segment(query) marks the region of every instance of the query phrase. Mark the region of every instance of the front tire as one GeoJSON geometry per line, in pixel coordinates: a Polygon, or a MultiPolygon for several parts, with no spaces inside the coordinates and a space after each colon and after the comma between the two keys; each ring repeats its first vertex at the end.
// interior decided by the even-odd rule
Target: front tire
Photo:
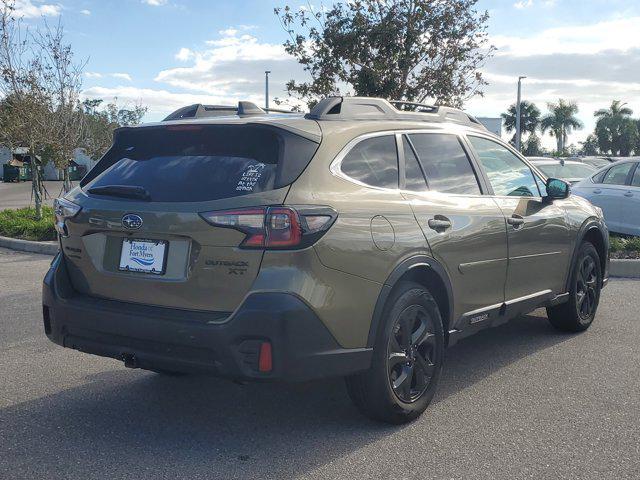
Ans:
{"type": "Polygon", "coordinates": [[[348,393],[359,410],[365,415],[373,419],[394,424],[406,423],[415,419],[427,408],[435,393],[442,369],[444,354],[444,334],[440,312],[432,295],[421,285],[414,282],[402,282],[395,288],[385,306],[383,314],[383,323],[380,327],[376,340],[371,367],[368,371],[346,378],[348,393]]]}
{"type": "Polygon", "coordinates": [[[568,332],[580,332],[589,328],[593,321],[598,307],[602,285],[602,276],[600,260],[597,250],[591,243],[586,242],[581,245],[573,267],[571,279],[571,287],[569,293],[569,302],[553,307],[547,307],[547,315],[550,322],[557,330],[568,332]]]}

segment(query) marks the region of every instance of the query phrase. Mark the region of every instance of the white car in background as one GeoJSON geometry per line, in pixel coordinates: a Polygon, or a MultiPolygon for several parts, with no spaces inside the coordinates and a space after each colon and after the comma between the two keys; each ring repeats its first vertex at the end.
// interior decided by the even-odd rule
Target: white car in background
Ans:
{"type": "Polygon", "coordinates": [[[539,157],[529,157],[528,159],[548,177],[563,179],[573,184],[577,183],[583,179],[592,175],[597,172],[596,168],[581,162],[559,159],[539,157]]]}
{"type": "Polygon", "coordinates": [[[591,203],[603,209],[605,220],[610,231],[623,234],[640,236],[640,157],[630,158],[631,159],[620,160],[615,163],[600,169],[593,175],[571,186],[572,193],[588,199],[591,203]]]}
{"type": "Polygon", "coordinates": [[[587,156],[582,157],[568,157],[567,160],[577,161],[583,163],[587,164],[597,169],[599,169],[605,166],[610,166],[611,163],[615,163],[616,160],[609,157],[587,156]]]}

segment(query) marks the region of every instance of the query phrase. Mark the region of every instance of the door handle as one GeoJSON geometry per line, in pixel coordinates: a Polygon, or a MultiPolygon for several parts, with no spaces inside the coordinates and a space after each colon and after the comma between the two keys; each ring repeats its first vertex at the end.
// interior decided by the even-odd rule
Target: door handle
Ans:
{"type": "Polygon", "coordinates": [[[429,219],[427,223],[429,227],[437,232],[441,232],[451,227],[452,226],[451,221],[447,218],[443,216],[436,216],[436,218],[429,219]]]}
{"type": "Polygon", "coordinates": [[[508,218],[507,219],[507,223],[511,225],[516,229],[520,228],[525,222],[524,218],[519,215],[515,214],[508,218]]]}
{"type": "Polygon", "coordinates": [[[601,189],[594,189],[593,192],[595,194],[599,194],[601,193],[601,189]]]}
{"type": "Polygon", "coordinates": [[[632,197],[633,195],[634,194],[630,191],[626,191],[628,192],[624,193],[624,196],[627,197],[632,197]]]}

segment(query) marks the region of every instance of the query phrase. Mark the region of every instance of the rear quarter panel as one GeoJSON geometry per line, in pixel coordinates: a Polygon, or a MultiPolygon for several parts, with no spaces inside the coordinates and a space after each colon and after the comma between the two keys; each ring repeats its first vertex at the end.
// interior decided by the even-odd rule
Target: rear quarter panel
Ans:
{"type": "MultiPolygon", "coordinates": [[[[326,136],[313,161],[297,181],[292,185],[285,202],[290,205],[329,205],[338,212],[338,218],[330,229],[313,247],[318,263],[314,265],[310,263],[307,267],[321,270],[310,275],[331,278],[331,283],[300,281],[299,295],[312,305],[339,342],[346,347],[362,347],[366,344],[376,302],[383,285],[394,269],[401,261],[414,255],[431,253],[423,234],[408,203],[398,190],[387,190],[365,187],[335,176],[330,171],[330,164],[346,144],[357,135],[370,132],[371,128],[361,131],[351,127],[332,133],[328,141],[326,136]]],[[[259,278],[269,264],[270,259],[277,255],[266,253],[259,278]]]]}

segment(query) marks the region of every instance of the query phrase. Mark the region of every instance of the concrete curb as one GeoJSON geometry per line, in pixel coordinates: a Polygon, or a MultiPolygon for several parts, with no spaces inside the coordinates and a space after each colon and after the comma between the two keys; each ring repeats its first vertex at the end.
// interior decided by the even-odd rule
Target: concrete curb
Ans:
{"type": "Polygon", "coordinates": [[[609,273],[610,277],[635,278],[640,278],[640,260],[632,259],[610,259],[610,269],[609,273]]]}
{"type": "Polygon", "coordinates": [[[52,241],[48,241],[44,242],[10,238],[8,237],[0,236],[0,247],[8,248],[13,250],[29,252],[48,255],[54,255],[58,252],[59,248],[58,242],[52,241]]]}

